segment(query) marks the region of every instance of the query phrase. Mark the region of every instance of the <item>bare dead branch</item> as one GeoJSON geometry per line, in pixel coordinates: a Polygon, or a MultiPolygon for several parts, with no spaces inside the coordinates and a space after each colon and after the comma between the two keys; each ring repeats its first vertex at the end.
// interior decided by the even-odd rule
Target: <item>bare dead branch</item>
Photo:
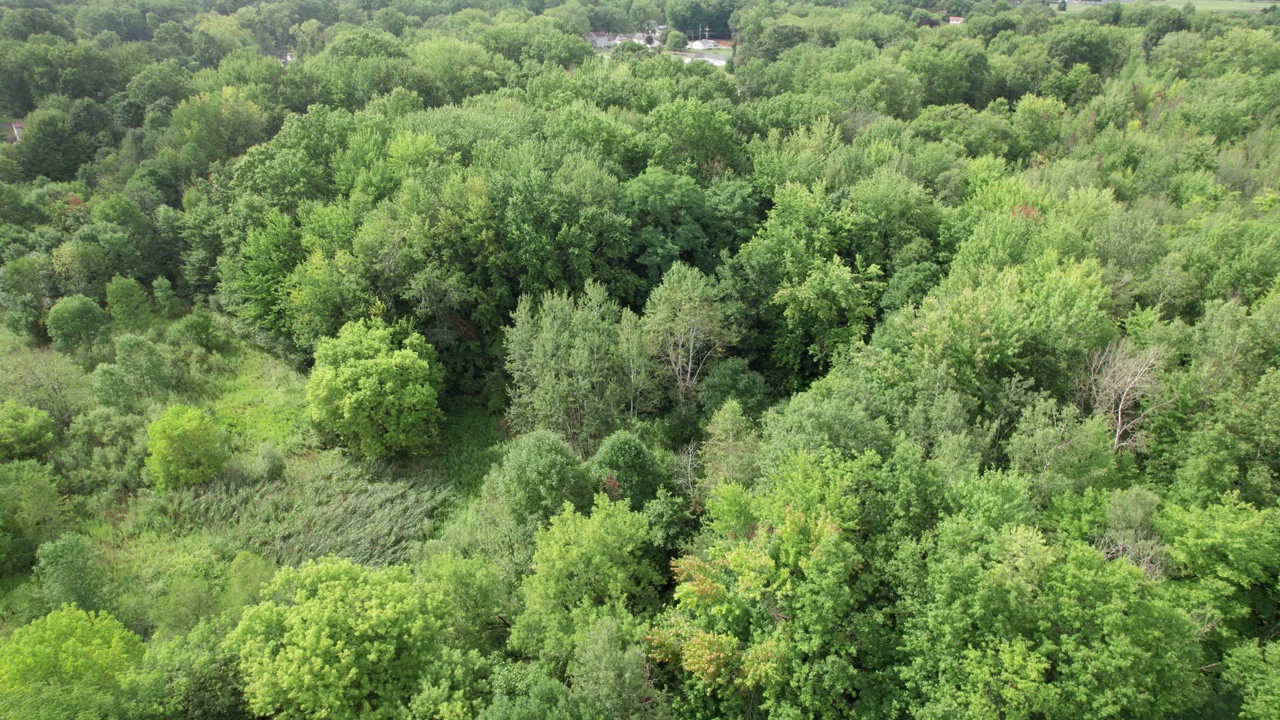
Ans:
{"type": "Polygon", "coordinates": [[[1113,451],[1137,447],[1143,442],[1140,429],[1153,413],[1171,401],[1149,402],[1157,394],[1160,387],[1158,373],[1164,358],[1164,350],[1155,346],[1144,349],[1135,349],[1126,339],[1113,342],[1092,356],[1082,394],[1094,413],[1105,417],[1113,431],[1113,451]]]}

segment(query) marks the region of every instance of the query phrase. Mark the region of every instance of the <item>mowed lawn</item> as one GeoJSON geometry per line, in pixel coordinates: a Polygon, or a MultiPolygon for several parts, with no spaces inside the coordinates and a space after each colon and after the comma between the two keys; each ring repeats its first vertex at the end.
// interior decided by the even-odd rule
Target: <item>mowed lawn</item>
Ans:
{"type": "MultiPolygon", "coordinates": [[[[1208,12],[1259,12],[1268,7],[1279,4],[1275,2],[1252,2],[1245,0],[1191,0],[1191,4],[1199,11],[1208,12]]],[[[1101,7],[1099,5],[1079,2],[1068,2],[1068,12],[1082,12],[1091,8],[1101,7]]],[[[1167,5],[1180,8],[1186,3],[1166,0],[1155,0],[1154,5],[1167,5]]]]}
{"type": "Polygon", "coordinates": [[[1193,0],[1193,4],[1197,10],[1212,12],[1259,12],[1268,7],[1278,5],[1273,2],[1248,2],[1240,0],[1193,0]]]}

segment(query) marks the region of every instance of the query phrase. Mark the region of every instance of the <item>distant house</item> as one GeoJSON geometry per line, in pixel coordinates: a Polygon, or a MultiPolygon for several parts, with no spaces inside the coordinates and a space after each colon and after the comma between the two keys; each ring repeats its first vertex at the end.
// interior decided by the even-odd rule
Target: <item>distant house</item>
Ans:
{"type": "Polygon", "coordinates": [[[284,52],[283,51],[275,54],[275,58],[284,66],[289,65],[294,60],[292,53],[284,52]]]}
{"type": "Polygon", "coordinates": [[[964,18],[960,16],[950,16],[948,19],[950,25],[960,25],[964,23],[964,18]]]}
{"type": "Polygon", "coordinates": [[[24,129],[24,122],[15,122],[11,124],[14,140],[14,142],[18,142],[24,129]]]}
{"type": "Polygon", "coordinates": [[[656,35],[642,32],[637,33],[618,35],[617,38],[619,42],[626,41],[632,41],[650,48],[657,48],[660,44],[657,39],[656,35]]]}
{"type": "Polygon", "coordinates": [[[599,33],[592,32],[587,34],[587,39],[592,45],[594,49],[603,50],[613,48],[624,42],[634,42],[651,49],[659,47],[660,43],[654,34],[641,32],[617,34],[599,33]]]}
{"type": "Polygon", "coordinates": [[[709,39],[699,39],[688,42],[687,48],[691,50],[710,50],[718,48],[719,44],[717,41],[709,39]]]}

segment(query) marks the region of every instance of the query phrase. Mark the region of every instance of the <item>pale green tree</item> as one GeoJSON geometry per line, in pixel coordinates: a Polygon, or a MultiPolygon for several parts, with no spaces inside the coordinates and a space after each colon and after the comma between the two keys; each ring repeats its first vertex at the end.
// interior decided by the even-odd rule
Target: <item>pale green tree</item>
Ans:
{"type": "Polygon", "coordinates": [[[1080,544],[1052,545],[1036,530],[1013,526],[991,534],[957,519],[943,529],[927,577],[919,611],[907,624],[903,641],[910,660],[902,675],[912,692],[911,713],[922,718],[1034,716],[1061,718],[1091,718],[1109,714],[1160,718],[1191,709],[1199,700],[1200,651],[1195,626],[1183,612],[1168,602],[1138,567],[1126,562],[1108,562],[1097,549],[1080,544]]]}
{"type": "Polygon", "coordinates": [[[380,321],[358,321],[344,325],[337,337],[321,340],[316,347],[316,366],[308,383],[307,396],[312,420],[319,429],[336,437],[340,444],[366,458],[421,454],[433,447],[443,416],[437,400],[444,373],[434,350],[418,333],[409,333],[401,339],[394,337],[393,330],[380,321]]]}
{"type": "Polygon", "coordinates": [[[108,614],[87,612],[75,607],[64,607],[15,631],[0,647],[0,712],[10,717],[126,717],[135,709],[129,705],[131,673],[141,664],[146,649],[142,639],[108,614]]]}
{"type": "Polygon", "coordinates": [[[264,601],[246,610],[235,630],[227,637],[226,646],[238,656],[250,709],[255,713],[290,720],[326,717],[336,720],[374,720],[403,717],[414,695],[430,695],[416,704],[441,716],[471,711],[468,698],[475,688],[466,684],[466,667],[475,665],[476,659],[444,646],[443,591],[416,582],[405,566],[373,570],[342,559],[325,559],[281,570],[263,591],[264,601]]]}
{"type": "Polygon", "coordinates": [[[1228,655],[1224,677],[1237,688],[1243,698],[1240,717],[1250,720],[1268,720],[1275,717],[1277,706],[1280,701],[1280,646],[1273,642],[1259,645],[1250,643],[1237,648],[1228,655]]]}
{"type": "Polygon", "coordinates": [[[46,412],[37,408],[26,406],[11,400],[0,402],[0,463],[25,459],[43,459],[53,449],[56,438],[54,421],[46,412]]]}
{"type": "Polygon", "coordinates": [[[706,485],[700,494],[704,497],[720,483],[730,482],[750,487],[757,474],[756,451],[759,445],[759,432],[745,415],[739,402],[735,399],[729,399],[713,414],[707,427],[707,439],[701,444],[699,449],[706,485]]]}
{"type": "Polygon", "coordinates": [[[663,366],[672,385],[678,408],[684,413],[696,400],[697,384],[708,363],[723,353],[733,336],[729,321],[716,288],[711,279],[698,270],[682,263],[676,263],[666,272],[661,283],[651,294],[645,306],[644,321],[646,332],[651,344],[651,351],[663,366]]]}
{"type": "Polygon", "coordinates": [[[877,573],[858,540],[874,511],[854,496],[853,487],[869,501],[880,469],[873,453],[855,462],[798,453],[768,478],[773,492],[752,492],[730,481],[719,485],[708,508],[709,550],[673,561],[677,585],[673,600],[648,637],[652,656],[683,678],[689,712],[735,718],[758,710],[783,716],[826,717],[857,711],[866,701],[853,689],[863,685],[858,657],[871,658],[877,640],[873,623],[863,613],[877,573]]]}
{"type": "Polygon", "coordinates": [[[532,572],[520,587],[525,609],[512,628],[511,646],[564,669],[572,655],[577,635],[602,616],[624,617],[653,608],[661,575],[650,556],[650,528],[646,516],[600,494],[589,515],[580,514],[566,503],[562,513],[553,518],[549,526],[538,532],[532,572]]]}
{"type": "Polygon", "coordinates": [[[174,489],[202,483],[217,478],[225,467],[228,457],[223,444],[222,433],[201,410],[187,405],[177,404],[168,408],[148,429],[148,454],[146,466],[150,474],[152,485],[158,490],[174,489]]]}

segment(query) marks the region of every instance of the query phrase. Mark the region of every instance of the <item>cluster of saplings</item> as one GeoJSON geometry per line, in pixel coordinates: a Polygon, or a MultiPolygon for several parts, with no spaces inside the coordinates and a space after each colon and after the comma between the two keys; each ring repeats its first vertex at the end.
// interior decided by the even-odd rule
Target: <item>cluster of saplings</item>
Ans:
{"type": "Polygon", "coordinates": [[[24,125],[0,162],[0,717],[71,719],[593,720],[607,718],[1275,718],[1280,686],[1280,13],[1213,14],[1140,2],[1062,14],[1042,4],[922,0],[826,5],[690,0],[505,5],[501,2],[28,3],[0,1],[0,109],[24,125]],[[649,31],[666,23],[672,36],[737,38],[728,70],[627,44],[597,55],[586,33],[649,31]]]}

